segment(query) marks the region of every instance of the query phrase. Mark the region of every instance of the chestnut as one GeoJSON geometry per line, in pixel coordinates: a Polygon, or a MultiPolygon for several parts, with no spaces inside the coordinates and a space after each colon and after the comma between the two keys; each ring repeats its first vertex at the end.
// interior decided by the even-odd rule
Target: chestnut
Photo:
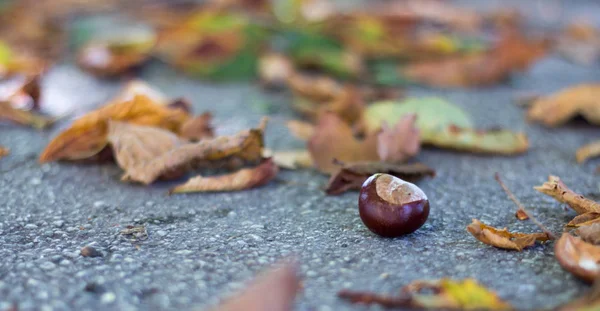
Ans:
{"type": "Polygon", "coordinates": [[[429,213],[429,202],[424,192],[415,185],[388,174],[379,173],[371,176],[362,185],[359,197],[359,210],[360,216],[364,224],[373,232],[381,236],[388,237],[395,237],[411,233],[420,228],[427,220],[429,213]]]}

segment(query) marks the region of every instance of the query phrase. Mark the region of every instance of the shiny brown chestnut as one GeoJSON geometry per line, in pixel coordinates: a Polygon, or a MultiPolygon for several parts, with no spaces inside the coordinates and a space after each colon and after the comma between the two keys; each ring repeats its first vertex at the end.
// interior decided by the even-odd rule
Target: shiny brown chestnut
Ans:
{"type": "Polygon", "coordinates": [[[363,183],[359,197],[359,210],[360,216],[364,224],[373,232],[381,236],[388,237],[395,237],[411,233],[420,228],[427,220],[429,213],[429,202],[424,192],[414,184],[405,181],[399,178],[386,174],[379,173],[371,176],[363,183]]]}

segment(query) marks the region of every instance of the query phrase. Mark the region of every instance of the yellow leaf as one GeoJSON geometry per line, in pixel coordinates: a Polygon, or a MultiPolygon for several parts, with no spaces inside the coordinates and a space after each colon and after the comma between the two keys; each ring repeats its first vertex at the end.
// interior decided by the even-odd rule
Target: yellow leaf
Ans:
{"type": "Polygon", "coordinates": [[[572,87],[551,95],[537,99],[532,105],[527,114],[527,118],[531,121],[538,122],[551,127],[557,126],[565,123],[576,116],[580,115],[589,122],[600,126],[600,102],[599,98],[600,92],[600,84],[583,84],[572,87]]]}

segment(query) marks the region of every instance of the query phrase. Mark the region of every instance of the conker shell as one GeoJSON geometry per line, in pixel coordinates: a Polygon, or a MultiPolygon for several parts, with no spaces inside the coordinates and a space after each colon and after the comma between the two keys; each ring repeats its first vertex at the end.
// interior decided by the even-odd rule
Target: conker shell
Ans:
{"type": "Polygon", "coordinates": [[[363,183],[359,197],[359,210],[360,216],[364,224],[373,232],[381,236],[388,237],[395,237],[411,233],[420,228],[427,220],[429,213],[429,202],[426,195],[420,188],[413,184],[391,175],[379,173],[371,176],[363,183]]]}

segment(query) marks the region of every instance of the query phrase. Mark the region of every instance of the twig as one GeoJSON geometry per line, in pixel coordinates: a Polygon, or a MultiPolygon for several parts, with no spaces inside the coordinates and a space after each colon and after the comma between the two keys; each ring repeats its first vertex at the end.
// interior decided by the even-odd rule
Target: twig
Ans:
{"type": "Polygon", "coordinates": [[[514,195],[503,182],[500,177],[499,173],[495,172],[495,179],[503,189],[508,196],[517,206],[519,210],[524,214],[545,233],[551,239],[556,239],[554,235],[547,228],[525,209],[523,205],[514,195]]]}

